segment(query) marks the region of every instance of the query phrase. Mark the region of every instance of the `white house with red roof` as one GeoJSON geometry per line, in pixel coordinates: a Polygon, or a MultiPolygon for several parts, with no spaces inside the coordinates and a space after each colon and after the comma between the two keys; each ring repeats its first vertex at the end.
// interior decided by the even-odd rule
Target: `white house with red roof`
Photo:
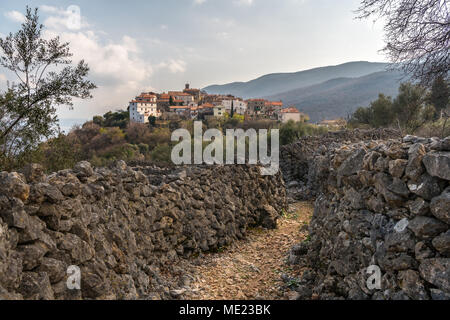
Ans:
{"type": "Polygon", "coordinates": [[[130,122],[141,123],[147,123],[149,122],[148,118],[151,116],[160,117],[161,115],[157,108],[157,96],[153,93],[142,93],[132,101],[130,102],[129,107],[130,122]]]}
{"type": "Polygon", "coordinates": [[[278,120],[279,120],[283,123],[285,123],[289,121],[290,120],[297,122],[301,121],[301,113],[294,107],[290,107],[288,108],[282,109],[278,114],[278,120]]]}

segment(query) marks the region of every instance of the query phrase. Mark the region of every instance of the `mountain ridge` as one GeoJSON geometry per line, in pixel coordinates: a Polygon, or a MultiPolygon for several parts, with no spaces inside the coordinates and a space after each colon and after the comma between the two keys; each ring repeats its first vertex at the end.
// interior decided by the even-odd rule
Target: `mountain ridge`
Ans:
{"type": "Polygon", "coordinates": [[[386,69],[389,64],[380,62],[354,61],[331,66],[327,66],[293,72],[277,73],[272,73],[264,75],[246,82],[241,82],[237,81],[221,85],[211,85],[202,89],[211,94],[232,94],[246,99],[251,98],[258,98],[275,94],[299,88],[321,83],[335,78],[344,77],[358,77],[372,73],[382,71],[386,69]]]}
{"type": "Polygon", "coordinates": [[[263,98],[275,101],[282,100],[285,106],[294,106],[301,111],[308,114],[312,122],[349,116],[357,107],[368,106],[370,102],[376,99],[380,93],[390,96],[396,96],[403,75],[400,71],[388,70],[389,63],[354,61],[334,66],[328,66],[288,73],[271,73],[246,82],[234,82],[223,85],[213,85],[203,88],[209,94],[231,94],[245,99],[254,98],[263,98]]]}

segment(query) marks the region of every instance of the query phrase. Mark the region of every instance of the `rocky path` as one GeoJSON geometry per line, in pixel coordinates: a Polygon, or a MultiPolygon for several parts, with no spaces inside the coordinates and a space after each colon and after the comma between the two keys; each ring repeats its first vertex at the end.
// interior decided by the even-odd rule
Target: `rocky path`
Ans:
{"type": "Polygon", "coordinates": [[[203,257],[201,264],[192,266],[193,280],[190,286],[191,290],[185,298],[198,300],[245,299],[284,299],[289,297],[282,294],[282,286],[281,275],[296,273],[285,262],[286,254],[293,245],[305,239],[307,235],[307,227],[313,211],[313,204],[306,202],[299,202],[290,205],[289,211],[278,221],[278,228],[274,230],[268,230],[257,228],[250,231],[246,240],[237,242],[217,253],[208,254],[203,257]]]}

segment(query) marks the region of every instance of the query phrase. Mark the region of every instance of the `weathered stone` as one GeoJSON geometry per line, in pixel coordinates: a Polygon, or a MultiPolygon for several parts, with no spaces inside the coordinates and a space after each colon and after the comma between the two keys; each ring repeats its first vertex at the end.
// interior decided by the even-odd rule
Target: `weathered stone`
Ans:
{"type": "Polygon", "coordinates": [[[422,262],[419,267],[419,271],[422,278],[428,282],[434,285],[445,292],[450,292],[450,258],[434,258],[432,259],[427,259],[422,262]]]}
{"type": "Polygon", "coordinates": [[[56,283],[60,281],[65,277],[67,268],[67,265],[63,262],[55,259],[49,258],[44,257],[41,262],[40,265],[37,270],[41,272],[45,272],[48,275],[50,283],[52,284],[56,283]]]}
{"type": "Polygon", "coordinates": [[[429,153],[424,156],[423,161],[428,173],[432,176],[442,178],[440,179],[450,180],[450,152],[440,151],[442,152],[433,152],[429,153]]]}
{"type": "Polygon", "coordinates": [[[420,261],[431,258],[435,256],[434,252],[427,246],[425,242],[417,242],[415,246],[415,256],[416,260],[420,261]]]}
{"type": "Polygon", "coordinates": [[[437,289],[432,288],[431,290],[430,288],[430,292],[432,300],[450,300],[450,293],[447,293],[437,289]]]}
{"type": "Polygon", "coordinates": [[[25,299],[38,300],[54,300],[54,295],[48,276],[45,272],[25,272],[22,277],[22,279],[19,290],[25,299]]]}
{"type": "Polygon", "coordinates": [[[440,221],[430,217],[418,216],[409,222],[408,228],[413,231],[416,236],[423,239],[427,239],[432,238],[447,230],[448,226],[440,221]]]}
{"type": "Polygon", "coordinates": [[[405,171],[406,166],[408,162],[407,160],[401,159],[396,159],[398,160],[393,160],[389,161],[389,173],[394,177],[401,178],[403,175],[405,171]]]}
{"type": "Polygon", "coordinates": [[[94,173],[94,171],[90,163],[86,161],[81,161],[74,166],[73,170],[76,175],[80,177],[88,177],[93,175],[94,173]]]}
{"type": "Polygon", "coordinates": [[[364,149],[359,149],[345,160],[338,169],[338,174],[341,176],[348,176],[356,173],[362,168],[364,156],[365,156],[366,152],[364,149]]]}
{"type": "Polygon", "coordinates": [[[10,173],[4,172],[0,172],[0,193],[9,197],[15,197],[20,199],[24,201],[28,199],[30,192],[30,188],[28,184],[27,185],[22,176],[14,172],[10,173]]]}
{"type": "Polygon", "coordinates": [[[415,247],[415,242],[414,238],[412,234],[409,230],[405,230],[402,232],[393,232],[388,234],[385,238],[384,246],[385,244],[386,251],[391,252],[413,252],[415,247]]]}
{"type": "Polygon", "coordinates": [[[441,234],[433,239],[432,242],[434,248],[439,251],[439,253],[443,255],[444,256],[450,256],[450,230],[447,230],[447,232],[441,234]]]}
{"type": "Polygon", "coordinates": [[[398,275],[399,282],[399,286],[411,299],[416,300],[425,300],[429,299],[429,298],[422,280],[420,278],[418,272],[411,270],[404,271],[400,271],[398,275]]]}
{"type": "Polygon", "coordinates": [[[261,226],[262,226],[269,229],[275,229],[277,226],[277,221],[279,217],[278,213],[272,206],[268,205],[264,205],[260,210],[260,221],[261,226]]]}
{"type": "Polygon", "coordinates": [[[84,241],[77,236],[68,232],[64,237],[60,243],[58,243],[58,249],[65,250],[69,252],[72,259],[73,264],[77,264],[85,262],[89,260],[94,256],[95,252],[92,247],[88,246],[90,245],[84,241]]]}
{"type": "Polygon", "coordinates": [[[432,199],[430,207],[433,215],[440,220],[450,225],[450,190],[446,190],[439,196],[432,199]]]}
{"type": "Polygon", "coordinates": [[[421,216],[426,215],[430,212],[429,207],[429,203],[427,202],[423,199],[419,197],[413,201],[409,201],[407,204],[407,206],[409,210],[414,216],[419,215],[421,216]]]}
{"type": "Polygon", "coordinates": [[[420,177],[424,171],[422,164],[422,160],[426,153],[426,150],[423,144],[417,143],[411,146],[408,151],[408,163],[405,170],[405,175],[414,181],[420,177]]]}
{"type": "Polygon", "coordinates": [[[23,253],[23,268],[26,272],[32,270],[41,264],[42,260],[44,256],[48,251],[48,249],[46,245],[40,242],[36,242],[36,243],[28,245],[22,245],[18,247],[18,251],[23,253]]]}
{"type": "Polygon", "coordinates": [[[442,191],[440,184],[438,179],[431,176],[427,174],[424,174],[418,178],[417,181],[408,181],[408,187],[411,192],[427,200],[431,200],[434,197],[438,196],[442,191]]]}
{"type": "Polygon", "coordinates": [[[43,181],[45,176],[44,169],[42,165],[38,164],[28,164],[24,167],[23,171],[23,175],[24,174],[28,183],[34,183],[43,181]]]}

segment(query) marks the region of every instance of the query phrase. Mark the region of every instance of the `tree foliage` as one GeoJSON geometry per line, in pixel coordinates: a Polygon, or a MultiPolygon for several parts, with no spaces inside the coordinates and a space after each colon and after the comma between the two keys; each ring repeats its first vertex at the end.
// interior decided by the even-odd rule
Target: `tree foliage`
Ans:
{"type": "Polygon", "coordinates": [[[55,134],[58,130],[56,111],[57,106],[66,105],[72,107],[72,98],[90,98],[95,85],[86,79],[89,69],[88,65],[82,60],[75,67],[70,59],[69,43],[61,43],[58,37],[48,40],[42,37],[43,26],[39,22],[38,9],[33,10],[27,6],[25,18],[20,30],[15,33],[11,33],[4,38],[0,38],[0,65],[16,76],[17,81],[9,84],[6,92],[0,93],[0,162],[0,166],[6,167],[8,160],[23,154],[35,147],[43,138],[47,138],[55,134]]]}
{"type": "Polygon", "coordinates": [[[377,100],[371,102],[370,106],[366,108],[362,107],[358,108],[354,113],[350,121],[351,124],[361,124],[376,128],[381,127],[394,127],[399,129],[403,132],[412,133],[427,122],[432,120],[436,112],[434,106],[430,105],[426,88],[420,85],[407,82],[400,85],[397,97],[393,100],[389,97],[380,94],[377,100]]]}
{"type": "Polygon", "coordinates": [[[434,79],[440,76],[448,80],[450,60],[450,8],[448,0],[362,0],[357,12],[360,19],[369,17],[382,18],[385,22],[384,28],[386,41],[384,51],[392,62],[402,67],[404,71],[425,85],[430,85],[434,79]]]}
{"type": "Polygon", "coordinates": [[[442,112],[448,108],[450,104],[450,88],[448,82],[441,77],[435,79],[432,85],[429,99],[430,103],[434,106],[436,110],[436,114],[435,119],[439,118],[443,115],[442,112]]]}

